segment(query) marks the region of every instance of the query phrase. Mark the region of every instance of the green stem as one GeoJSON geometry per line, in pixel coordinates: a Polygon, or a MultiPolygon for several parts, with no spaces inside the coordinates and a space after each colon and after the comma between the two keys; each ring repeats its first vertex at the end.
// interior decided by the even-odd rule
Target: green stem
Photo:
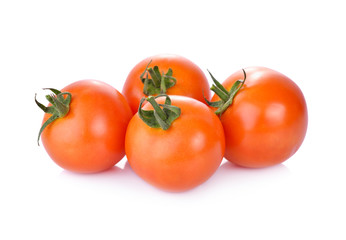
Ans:
{"type": "Polygon", "coordinates": [[[225,103],[224,101],[224,104],[219,107],[215,112],[215,114],[220,115],[225,111],[226,111],[228,107],[232,104],[233,100],[233,98],[229,98],[225,103]]]}
{"type": "Polygon", "coordinates": [[[229,96],[228,94],[224,92],[219,88],[215,85],[212,85],[210,89],[211,90],[217,94],[220,98],[221,100],[226,101],[228,100],[229,96]]]}
{"type": "Polygon", "coordinates": [[[209,72],[212,78],[214,83],[210,89],[222,100],[215,102],[207,102],[209,106],[216,107],[217,105],[218,109],[214,113],[220,116],[232,105],[234,98],[244,84],[246,79],[246,73],[244,69],[241,70],[243,70],[244,78],[243,80],[237,80],[232,86],[229,92],[221,85],[221,83],[216,80],[210,72],[209,72]]]}
{"type": "Polygon", "coordinates": [[[45,128],[50,124],[57,119],[58,119],[58,116],[56,115],[52,115],[48,120],[44,122],[44,123],[41,127],[39,131],[39,132],[37,140],[38,146],[39,144],[39,140],[42,133],[45,128]]]}
{"type": "Polygon", "coordinates": [[[218,88],[226,94],[228,94],[228,92],[226,88],[219,82],[218,82],[209,70],[207,70],[211,77],[213,81],[217,88],[218,88]]]}
{"type": "Polygon", "coordinates": [[[159,87],[160,85],[161,80],[161,76],[157,76],[157,74],[152,68],[148,68],[147,70],[149,73],[153,82],[155,87],[159,87]]]}
{"type": "Polygon", "coordinates": [[[162,94],[166,93],[166,81],[165,76],[163,70],[162,72],[161,82],[160,86],[161,84],[160,89],[161,89],[160,93],[162,94]]]}
{"type": "Polygon", "coordinates": [[[163,111],[155,100],[155,97],[151,96],[146,99],[153,107],[156,113],[162,120],[166,120],[167,118],[167,117],[164,111],[163,111]]]}
{"type": "Polygon", "coordinates": [[[146,67],[145,71],[140,75],[140,78],[143,84],[144,84],[143,89],[143,93],[148,96],[160,94],[165,94],[169,88],[173,87],[176,83],[176,79],[172,76],[173,72],[171,68],[169,68],[167,72],[160,71],[159,67],[156,64],[153,68],[149,67],[151,60],[146,67]],[[150,75],[150,78],[147,76],[150,75]]]}
{"type": "Polygon", "coordinates": [[[146,76],[143,83],[144,83],[143,92],[146,93],[148,92],[149,84],[148,74],[146,74],[146,76]]]}
{"type": "Polygon", "coordinates": [[[53,105],[47,107],[42,104],[38,102],[36,98],[37,94],[35,94],[35,102],[44,112],[52,115],[49,119],[44,122],[40,129],[37,141],[39,146],[39,140],[42,133],[45,128],[50,124],[56,120],[56,119],[65,117],[68,113],[70,108],[70,104],[72,96],[71,93],[67,92],[61,92],[58,90],[51,88],[46,88],[44,89],[49,90],[53,92],[55,94],[52,94],[46,95],[46,99],[53,105]],[[67,94],[66,98],[63,96],[67,94]]]}
{"type": "Polygon", "coordinates": [[[149,127],[156,128],[160,128],[164,130],[167,130],[176,119],[180,116],[181,112],[180,108],[176,106],[171,106],[171,101],[168,95],[164,94],[162,94],[155,97],[151,96],[147,98],[142,98],[139,105],[138,114],[142,121],[146,123],[149,127]],[[147,101],[153,106],[154,110],[143,110],[142,107],[144,101],[147,101]],[[159,104],[156,102],[156,98],[166,96],[165,104],[159,104]]]}

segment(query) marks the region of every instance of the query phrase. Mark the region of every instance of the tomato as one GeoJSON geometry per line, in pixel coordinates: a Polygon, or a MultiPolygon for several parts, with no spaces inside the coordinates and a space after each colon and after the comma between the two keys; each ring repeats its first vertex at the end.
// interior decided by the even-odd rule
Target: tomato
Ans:
{"type": "MultiPolygon", "coordinates": [[[[125,153],[124,148],[124,142],[126,130],[128,123],[132,117],[132,113],[126,100],[116,89],[105,83],[94,80],[83,80],[72,83],[60,91],[71,93],[71,100],[68,113],[64,117],[58,118],[43,129],[41,137],[44,146],[47,152],[54,162],[64,169],[76,172],[89,173],[102,171],[110,168],[123,158],[125,153]]],[[[44,123],[53,115],[46,113],[43,120],[44,123]]]]}
{"type": "MultiPolygon", "coordinates": [[[[217,169],[223,159],[225,144],[223,129],[220,121],[210,108],[206,105],[197,100],[182,96],[170,96],[172,101],[172,105],[180,108],[181,112],[180,116],[174,120],[170,127],[166,130],[150,127],[143,122],[138,113],[132,118],[128,126],[125,141],[125,149],[127,158],[130,165],[136,174],[149,183],[161,189],[169,191],[184,191],[193,188],[206,181],[217,169]]],[[[148,103],[142,108],[146,110],[154,108],[148,103]]],[[[165,99],[160,96],[157,100],[159,104],[163,104],[165,99]]]]}
{"type": "MultiPolygon", "coordinates": [[[[221,116],[221,121],[224,127],[226,143],[225,158],[230,161],[241,166],[255,168],[271,166],[283,162],[292,156],[300,147],[304,139],[307,130],[308,116],[306,103],[303,94],[298,86],[290,79],[284,75],[276,71],[262,67],[251,67],[245,69],[246,77],[245,83],[234,98],[233,102],[221,116]]],[[[226,79],[222,84],[228,91],[237,80],[245,78],[242,71],[238,71],[226,79]]],[[[212,101],[221,100],[218,96],[214,94],[212,101]]]]}
{"type": "MultiPolygon", "coordinates": [[[[139,103],[142,97],[146,97],[150,95],[154,96],[160,93],[165,93],[169,95],[178,95],[187,96],[198,100],[204,102],[204,97],[209,100],[210,98],[209,83],[203,71],[195,64],[186,58],[176,55],[161,54],[144,59],[133,68],[129,74],[123,87],[122,92],[130,105],[133,113],[137,112],[139,103]],[[144,90],[144,79],[147,73],[145,69],[154,68],[154,66],[158,66],[157,75],[164,73],[167,74],[171,68],[171,78],[167,79],[167,89],[160,91],[160,86],[156,91],[148,92],[144,90]]],[[[153,77],[148,73],[148,79],[153,77]]],[[[159,75],[159,80],[161,79],[159,75]]]]}

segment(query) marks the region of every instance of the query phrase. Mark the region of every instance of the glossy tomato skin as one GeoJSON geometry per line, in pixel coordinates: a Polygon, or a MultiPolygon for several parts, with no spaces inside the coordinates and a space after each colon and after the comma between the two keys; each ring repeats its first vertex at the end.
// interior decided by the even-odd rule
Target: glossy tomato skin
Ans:
{"type": "MultiPolygon", "coordinates": [[[[246,81],[242,88],[235,97],[233,104],[222,114],[221,119],[225,133],[226,145],[225,158],[232,162],[241,166],[255,168],[271,166],[282,162],[286,160],[294,154],[302,144],[307,130],[308,118],[307,108],[304,96],[299,87],[290,79],[284,75],[276,71],[262,67],[251,67],[245,69],[246,75],[246,81]]],[[[222,84],[228,91],[235,81],[244,78],[242,71],[238,71],[225,80],[222,84]]],[[[211,100],[219,100],[216,94],[211,100]]]]}
{"type": "MultiPolygon", "coordinates": [[[[172,104],[181,108],[181,116],[175,120],[169,129],[165,130],[149,127],[139,118],[138,114],[134,115],[129,124],[126,135],[125,145],[126,155],[129,163],[133,170],[143,179],[149,183],[161,189],[168,191],[184,191],[193,188],[206,181],[218,168],[223,158],[225,146],[223,129],[220,121],[213,111],[204,104],[194,99],[181,96],[171,96],[172,104]]],[[[150,105],[146,104],[142,109],[152,109],[150,105]]],[[[164,98],[158,98],[158,103],[164,103],[164,98]]]]}
{"type": "MultiPolygon", "coordinates": [[[[124,142],[127,125],[131,118],[132,114],[129,106],[124,97],[115,89],[109,85],[100,81],[92,80],[82,80],[72,83],[60,91],[65,92],[70,92],[72,96],[69,113],[65,117],[56,120],[45,128],[41,136],[42,142],[47,152],[54,162],[64,169],[75,172],[88,173],[92,173],[102,171],[110,168],[123,158],[124,154],[124,142]]],[[[45,114],[43,123],[52,115],[45,114]]]]}
{"type": "Polygon", "coordinates": [[[189,60],[181,56],[170,54],[160,54],[145,59],[140,62],[133,68],[129,74],[123,87],[122,92],[129,104],[134,114],[137,112],[139,103],[142,97],[147,97],[143,92],[144,85],[140,79],[140,75],[144,72],[149,62],[152,61],[149,67],[153,67],[157,65],[161,71],[167,72],[170,67],[173,72],[172,76],[176,78],[177,82],[173,87],[167,89],[166,95],[180,95],[190,97],[198,100],[204,102],[203,94],[209,101],[210,97],[210,93],[208,80],[202,70],[195,64],[189,60]]]}

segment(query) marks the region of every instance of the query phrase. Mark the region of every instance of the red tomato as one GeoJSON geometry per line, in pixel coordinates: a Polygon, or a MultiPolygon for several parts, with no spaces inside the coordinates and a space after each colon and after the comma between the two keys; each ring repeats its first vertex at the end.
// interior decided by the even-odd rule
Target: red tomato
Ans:
{"type": "MultiPolygon", "coordinates": [[[[132,115],[130,108],[124,97],[116,89],[105,83],[94,80],[83,80],[72,83],[60,91],[65,92],[69,92],[72,96],[70,105],[70,109],[67,115],[54,121],[44,129],[41,136],[42,142],[49,156],[61,167],[67,170],[76,172],[89,173],[102,171],[110,168],[123,158],[124,154],[124,142],[126,129],[129,121],[132,115]]],[[[44,123],[51,115],[46,113],[43,120],[44,123]]]]}
{"type": "MultiPolygon", "coordinates": [[[[128,161],[133,170],[142,178],[149,183],[159,188],[170,191],[183,191],[193,188],[206,181],[217,169],[222,161],[225,147],[223,128],[219,119],[208,106],[194,99],[182,96],[171,96],[172,105],[179,107],[181,110],[181,115],[173,121],[172,125],[166,130],[150,127],[140,119],[138,112],[131,120],[127,130],[125,142],[125,150],[128,161]]],[[[151,105],[147,103],[142,109],[153,109],[151,105]]],[[[163,104],[165,99],[161,97],[157,99],[159,104],[163,104]]]]}
{"type": "Polygon", "coordinates": [[[151,67],[158,66],[160,74],[161,72],[167,73],[171,68],[172,72],[172,77],[174,77],[176,81],[175,85],[167,89],[165,93],[169,95],[179,95],[186,96],[205,102],[203,95],[209,100],[210,98],[209,83],[204,73],[199,67],[189,60],[183,57],[175,55],[162,55],[164,54],[150,57],[140,62],[132,69],[127,78],[122,91],[129,104],[134,114],[137,112],[139,103],[142,97],[146,97],[150,95],[156,96],[159,92],[152,94],[144,94],[144,84],[141,80],[141,76],[147,67],[151,67]]]}
{"type": "MultiPolygon", "coordinates": [[[[307,107],[303,94],[297,85],[285,75],[270,69],[262,67],[251,67],[245,69],[246,75],[246,79],[244,84],[235,97],[231,106],[222,114],[220,118],[224,128],[226,141],[226,145],[225,158],[234,163],[242,166],[255,168],[271,166],[283,162],[293,155],[301,145],[304,139],[306,133],[308,120],[307,107]]],[[[234,83],[240,79],[244,79],[243,71],[238,71],[225,80],[222,85],[229,91],[234,83]]],[[[212,101],[220,100],[218,96],[214,95],[212,101]]]]}

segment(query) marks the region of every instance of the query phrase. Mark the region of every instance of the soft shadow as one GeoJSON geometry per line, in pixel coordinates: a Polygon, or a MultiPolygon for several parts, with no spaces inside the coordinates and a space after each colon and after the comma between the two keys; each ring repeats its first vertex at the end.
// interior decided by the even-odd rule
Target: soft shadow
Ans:
{"type": "Polygon", "coordinates": [[[216,190],[249,186],[258,186],[258,184],[264,185],[279,184],[291,175],[290,170],[283,164],[276,165],[271,167],[254,169],[241,167],[224,160],[218,170],[205,182],[199,186],[189,190],[181,192],[171,192],[156,188],[143,180],[138,176],[137,176],[125,158],[115,166],[106,171],[92,174],[84,174],[71,172],[64,170],[59,174],[59,181],[67,182],[67,184],[78,185],[78,187],[93,187],[99,189],[106,189],[106,191],[112,191],[115,189],[120,189],[134,192],[157,193],[163,193],[168,196],[188,196],[208,193],[208,192],[216,190]]]}
{"type": "Polygon", "coordinates": [[[261,168],[248,168],[239,166],[228,161],[226,161],[221,165],[219,170],[223,173],[234,172],[232,173],[242,175],[246,174],[257,175],[261,175],[266,174],[264,175],[273,174],[288,174],[291,172],[290,171],[283,163],[269,167],[261,168]]]}
{"type": "Polygon", "coordinates": [[[124,159],[116,165],[108,170],[102,172],[89,174],[77,173],[72,172],[64,170],[59,175],[60,180],[65,181],[69,183],[88,186],[96,186],[102,188],[108,188],[113,189],[122,188],[126,188],[130,190],[134,188],[138,188],[138,186],[145,187],[146,183],[143,182],[133,171],[126,159],[124,159]]]}
{"type": "Polygon", "coordinates": [[[247,168],[236,165],[228,161],[224,161],[222,164],[212,177],[210,178],[206,184],[209,187],[223,187],[226,185],[232,187],[242,186],[247,185],[252,185],[273,184],[277,184],[288,179],[291,175],[290,169],[283,164],[279,164],[274,166],[263,168],[247,168]]]}

